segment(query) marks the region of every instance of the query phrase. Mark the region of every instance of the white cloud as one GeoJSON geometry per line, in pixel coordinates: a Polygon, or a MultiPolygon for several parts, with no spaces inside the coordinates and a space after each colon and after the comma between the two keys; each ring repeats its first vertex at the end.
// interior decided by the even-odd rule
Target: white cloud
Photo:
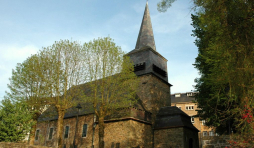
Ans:
{"type": "Polygon", "coordinates": [[[31,55],[32,54],[36,54],[36,53],[38,50],[39,49],[32,45],[26,45],[28,46],[20,47],[13,46],[5,47],[0,47],[0,55],[1,55],[0,57],[5,60],[9,61],[10,60],[15,60],[15,61],[24,59],[31,55]]]}

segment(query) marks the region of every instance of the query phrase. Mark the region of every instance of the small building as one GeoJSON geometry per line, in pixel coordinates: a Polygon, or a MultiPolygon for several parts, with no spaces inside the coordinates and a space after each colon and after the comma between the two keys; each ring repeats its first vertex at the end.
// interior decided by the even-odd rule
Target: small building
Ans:
{"type": "Polygon", "coordinates": [[[171,94],[171,106],[174,106],[180,109],[184,112],[189,116],[191,117],[191,122],[199,131],[199,140],[200,148],[209,136],[211,137],[215,136],[217,136],[219,135],[215,133],[215,129],[211,127],[206,126],[205,124],[205,120],[201,120],[197,115],[197,110],[199,110],[197,102],[195,102],[195,94],[197,94],[197,92],[188,92],[184,93],[179,93],[171,94]]]}

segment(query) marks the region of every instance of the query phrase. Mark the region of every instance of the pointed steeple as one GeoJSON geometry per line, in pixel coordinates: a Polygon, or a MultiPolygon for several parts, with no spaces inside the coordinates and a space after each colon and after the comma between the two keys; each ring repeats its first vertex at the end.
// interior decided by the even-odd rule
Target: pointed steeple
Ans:
{"type": "Polygon", "coordinates": [[[156,51],[155,43],[154,38],[153,32],[152,25],[149,12],[148,3],[147,1],[146,5],[142,21],[138,37],[136,44],[135,50],[141,49],[143,47],[148,46],[152,48],[152,49],[156,51]]]}

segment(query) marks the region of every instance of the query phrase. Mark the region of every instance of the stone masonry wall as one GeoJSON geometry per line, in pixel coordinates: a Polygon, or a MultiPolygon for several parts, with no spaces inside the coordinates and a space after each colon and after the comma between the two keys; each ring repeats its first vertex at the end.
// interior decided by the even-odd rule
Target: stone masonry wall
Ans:
{"type": "Polygon", "coordinates": [[[184,129],[181,127],[177,128],[163,129],[155,130],[154,133],[154,148],[184,148],[184,129]]]}
{"type": "MultiPolygon", "coordinates": [[[[39,139],[34,142],[35,145],[40,145],[56,147],[56,129],[57,121],[46,121],[37,124],[37,130],[40,130],[39,135],[39,139]],[[53,128],[53,135],[52,140],[49,140],[49,129],[52,128],[53,128]]],[[[81,116],[80,115],[79,120],[77,129],[76,142],[80,144],[81,145],[86,145],[91,147],[92,143],[91,144],[92,139],[93,129],[93,114],[89,114],[91,115],[81,116]],[[86,124],[87,124],[87,135],[86,137],[82,137],[83,125],[86,124]]],[[[68,138],[63,138],[63,142],[66,146],[68,148],[73,143],[75,131],[76,123],[76,117],[71,118],[65,119],[63,124],[64,126],[64,131],[66,126],[69,126],[69,133],[68,138]]],[[[95,131],[95,133],[97,132],[99,131],[95,131]]]]}
{"type": "Polygon", "coordinates": [[[228,135],[223,135],[221,136],[209,136],[203,137],[202,142],[202,147],[205,148],[222,148],[229,147],[229,143],[227,142],[230,138],[230,136],[228,135]]]}
{"type": "MultiPolygon", "coordinates": [[[[112,144],[116,147],[116,143],[120,143],[120,147],[136,147],[138,146],[147,148],[151,148],[152,134],[151,125],[132,120],[119,120],[121,121],[107,122],[105,124],[105,134],[104,136],[105,148],[111,148],[112,144]]],[[[88,115],[79,117],[79,121],[77,131],[76,140],[76,144],[78,144],[78,147],[86,148],[90,148],[92,146],[93,128],[93,114],[88,115]],[[87,133],[87,137],[82,137],[83,123],[88,125],[87,133]]],[[[49,122],[48,121],[37,124],[37,130],[40,130],[39,135],[39,139],[35,140],[34,144],[37,145],[55,147],[56,145],[56,121],[51,121],[49,122]],[[52,140],[49,140],[49,128],[54,128],[52,140]]],[[[72,118],[64,119],[64,131],[66,126],[70,126],[68,139],[64,137],[63,142],[67,148],[68,148],[73,144],[75,129],[76,121],[76,117],[72,118]]],[[[94,148],[98,148],[98,124],[95,129],[94,136],[94,148]]]]}
{"type": "Polygon", "coordinates": [[[0,148],[47,148],[49,147],[41,146],[29,145],[25,143],[21,143],[7,142],[0,142],[0,148]]]}
{"type": "MultiPolygon", "coordinates": [[[[112,144],[113,142],[115,147],[116,145],[116,143],[120,143],[120,147],[124,148],[127,147],[137,147],[137,146],[145,148],[150,148],[152,147],[151,142],[151,137],[152,133],[151,129],[151,125],[146,124],[131,120],[126,120],[128,121],[122,121],[107,123],[105,125],[105,139],[104,137],[105,144],[105,148],[109,148],[113,145],[112,144]]],[[[98,141],[96,141],[96,143],[95,147],[98,147],[98,141]]],[[[98,133],[97,136],[98,138],[98,133]]]]}
{"type": "Polygon", "coordinates": [[[143,101],[144,106],[147,110],[148,111],[152,113],[152,122],[153,124],[157,113],[161,107],[167,106],[171,106],[171,99],[170,90],[170,86],[166,84],[166,83],[155,76],[151,74],[149,75],[144,75],[139,77],[140,79],[139,90],[138,88],[137,94],[139,98],[143,101]]]}

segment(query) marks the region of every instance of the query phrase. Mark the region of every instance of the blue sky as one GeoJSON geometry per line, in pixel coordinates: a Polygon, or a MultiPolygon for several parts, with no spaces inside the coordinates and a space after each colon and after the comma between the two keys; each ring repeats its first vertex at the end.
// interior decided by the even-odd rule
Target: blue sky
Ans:
{"type": "MultiPolygon", "coordinates": [[[[112,0],[108,1],[98,0],[45,0],[41,1],[23,0],[0,0],[0,92],[0,101],[8,90],[7,85],[11,76],[11,72],[15,67],[17,63],[21,63],[29,56],[38,52],[42,47],[46,47],[52,45],[56,41],[67,39],[84,43],[99,37],[105,37],[109,36],[114,39],[115,43],[119,46],[127,53],[136,47],[135,46],[145,7],[146,0],[112,0]]],[[[171,88],[171,93],[186,92],[193,90],[194,79],[199,77],[198,72],[192,65],[198,53],[197,48],[194,43],[195,38],[191,36],[193,28],[191,25],[191,0],[177,0],[166,13],[159,13],[156,9],[158,0],[149,0],[149,7],[157,51],[168,60],[168,76],[169,82],[173,85],[171,88]]]]}

